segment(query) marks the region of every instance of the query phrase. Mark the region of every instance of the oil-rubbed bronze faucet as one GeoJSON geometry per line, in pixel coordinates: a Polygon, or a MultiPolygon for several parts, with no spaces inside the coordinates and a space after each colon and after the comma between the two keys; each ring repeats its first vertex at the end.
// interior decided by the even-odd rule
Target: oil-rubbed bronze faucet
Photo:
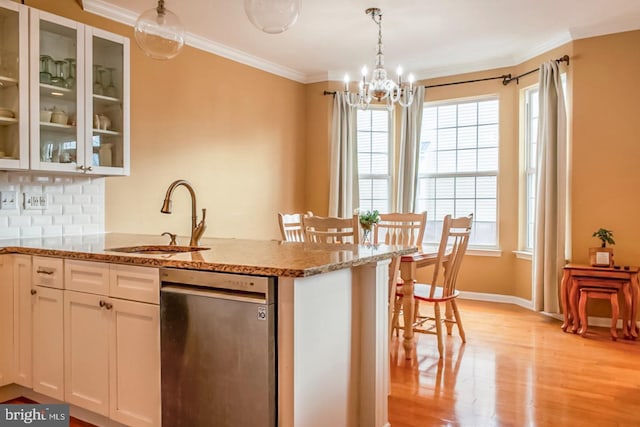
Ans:
{"type": "Polygon", "coordinates": [[[206,209],[202,209],[202,220],[197,224],[196,203],[196,197],[194,189],[188,181],[184,180],[176,180],[168,187],[162,207],[160,212],[167,214],[171,214],[171,196],[176,187],[181,185],[187,188],[190,194],[192,203],[192,225],[190,242],[190,246],[197,246],[200,239],[206,227],[205,225],[206,209]]]}

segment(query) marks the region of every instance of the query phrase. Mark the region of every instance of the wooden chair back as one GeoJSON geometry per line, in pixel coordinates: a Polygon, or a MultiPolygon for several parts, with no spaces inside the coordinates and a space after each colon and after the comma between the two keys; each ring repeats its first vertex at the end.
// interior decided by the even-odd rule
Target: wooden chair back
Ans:
{"type": "Polygon", "coordinates": [[[305,215],[313,216],[312,212],[308,211],[306,214],[298,213],[278,213],[278,221],[282,239],[283,241],[300,242],[305,242],[305,235],[302,223],[302,217],[305,215]]]}
{"type": "Polygon", "coordinates": [[[305,236],[306,241],[317,243],[337,243],[342,244],[346,243],[359,244],[359,224],[358,215],[348,218],[331,217],[309,216],[304,216],[302,219],[305,236]]]}
{"type": "Polygon", "coordinates": [[[433,279],[430,294],[430,298],[434,298],[438,276],[442,268],[444,271],[442,283],[443,296],[445,298],[454,294],[457,277],[463,258],[467,248],[471,230],[473,218],[473,213],[466,217],[453,218],[448,214],[444,219],[442,233],[437,256],[437,261],[434,267],[433,279]]]}
{"type": "Polygon", "coordinates": [[[416,246],[422,244],[427,218],[427,211],[420,213],[396,213],[380,214],[380,220],[374,230],[374,244],[381,243],[391,245],[416,246]]]}

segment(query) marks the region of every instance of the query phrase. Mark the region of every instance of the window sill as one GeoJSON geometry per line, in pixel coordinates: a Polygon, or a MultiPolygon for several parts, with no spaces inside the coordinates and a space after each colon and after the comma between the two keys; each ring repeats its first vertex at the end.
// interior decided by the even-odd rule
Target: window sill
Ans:
{"type": "Polygon", "coordinates": [[[489,257],[501,257],[503,251],[499,249],[473,248],[468,248],[466,251],[466,255],[474,256],[489,257]]]}
{"type": "Polygon", "coordinates": [[[527,251],[517,250],[512,252],[516,255],[516,258],[521,259],[532,261],[532,252],[527,251]]]}

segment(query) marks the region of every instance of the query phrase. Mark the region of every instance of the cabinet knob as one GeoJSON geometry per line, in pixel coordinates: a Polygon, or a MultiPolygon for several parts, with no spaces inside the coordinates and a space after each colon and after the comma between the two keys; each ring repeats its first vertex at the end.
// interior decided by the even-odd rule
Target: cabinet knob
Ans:
{"type": "Polygon", "coordinates": [[[35,295],[37,294],[37,290],[33,289],[30,290],[31,295],[35,295]]]}
{"type": "Polygon", "coordinates": [[[92,171],[92,166],[89,166],[85,168],[85,171],[92,171]]]}
{"type": "Polygon", "coordinates": [[[77,168],[79,170],[84,171],[85,169],[84,165],[78,165],[77,168]]]}
{"type": "Polygon", "coordinates": [[[111,310],[113,307],[114,306],[110,303],[106,303],[105,306],[105,307],[107,310],[111,310]]]}
{"type": "Polygon", "coordinates": [[[99,301],[99,305],[101,308],[105,307],[106,303],[105,301],[101,300],[99,301]]]}

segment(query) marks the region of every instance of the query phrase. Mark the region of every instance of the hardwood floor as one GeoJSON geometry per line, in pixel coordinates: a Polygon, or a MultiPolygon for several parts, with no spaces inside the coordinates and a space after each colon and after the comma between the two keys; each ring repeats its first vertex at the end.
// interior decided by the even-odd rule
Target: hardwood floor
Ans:
{"type": "MultiPolygon", "coordinates": [[[[401,342],[394,338],[391,347],[391,394],[389,398],[389,416],[392,427],[435,427],[439,426],[482,427],[502,426],[515,427],[530,426],[569,427],[612,426],[623,427],[640,426],[640,341],[611,340],[608,328],[590,328],[587,338],[561,332],[559,321],[513,305],[459,300],[459,306],[468,341],[463,346],[454,328],[454,335],[445,339],[445,357],[439,363],[436,339],[433,335],[416,334],[417,357],[406,360],[401,342]]],[[[70,427],[91,427],[88,423],[73,419],[70,427]]]]}
{"type": "Polygon", "coordinates": [[[463,346],[455,328],[452,336],[446,338],[444,360],[439,363],[436,339],[433,335],[417,334],[417,357],[406,361],[401,342],[395,339],[392,343],[391,392],[389,402],[390,422],[393,427],[471,426],[581,426],[640,426],[640,342],[624,340],[611,341],[608,328],[590,328],[587,338],[561,332],[561,322],[513,305],[459,300],[459,305],[467,340],[463,346]]]}

